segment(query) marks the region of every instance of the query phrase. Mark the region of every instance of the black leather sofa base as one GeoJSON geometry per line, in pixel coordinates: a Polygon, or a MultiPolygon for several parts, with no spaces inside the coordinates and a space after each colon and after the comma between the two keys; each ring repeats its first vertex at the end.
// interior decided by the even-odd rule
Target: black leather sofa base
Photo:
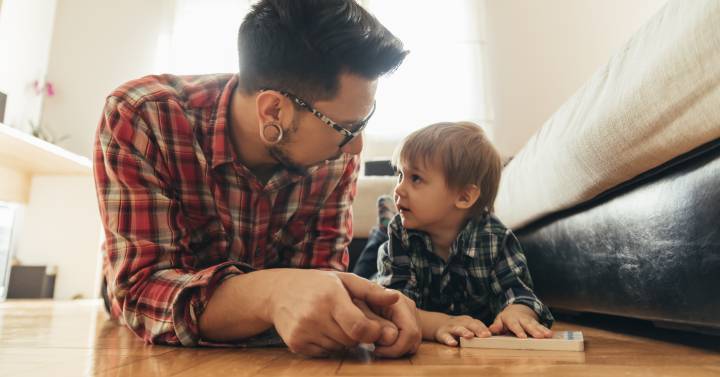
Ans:
{"type": "Polygon", "coordinates": [[[553,308],[575,311],[616,315],[650,320],[661,326],[686,329],[720,335],[720,139],[699,148],[610,191],[587,203],[549,216],[516,231],[525,251],[538,295],[553,308]]]}

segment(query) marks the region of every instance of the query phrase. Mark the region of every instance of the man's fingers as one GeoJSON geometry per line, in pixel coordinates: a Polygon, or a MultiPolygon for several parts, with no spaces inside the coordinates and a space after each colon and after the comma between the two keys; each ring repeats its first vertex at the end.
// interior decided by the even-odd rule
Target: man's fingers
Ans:
{"type": "Polygon", "coordinates": [[[391,305],[397,302],[399,298],[399,292],[392,290],[386,289],[368,280],[351,273],[337,273],[338,276],[349,293],[351,297],[359,299],[367,303],[372,306],[376,306],[383,307],[391,305]]]}
{"type": "Polygon", "coordinates": [[[404,297],[400,302],[396,303],[392,308],[392,316],[391,320],[397,325],[399,332],[398,338],[396,342],[390,346],[382,346],[376,347],[375,354],[384,357],[397,357],[416,352],[422,339],[422,334],[419,327],[417,313],[414,302],[404,297]]]}
{"type": "Polygon", "coordinates": [[[367,318],[363,312],[346,296],[338,301],[332,311],[331,315],[346,335],[351,339],[359,343],[374,343],[379,339],[382,334],[382,328],[379,322],[367,318]]]}
{"type": "Polygon", "coordinates": [[[369,319],[374,320],[379,322],[382,327],[382,330],[380,338],[377,342],[380,345],[388,345],[392,344],[396,341],[398,334],[398,330],[396,325],[390,321],[378,315],[369,308],[367,304],[363,301],[359,299],[352,299],[353,302],[369,319]]]}
{"type": "Polygon", "coordinates": [[[322,348],[330,353],[334,353],[345,349],[347,347],[341,343],[336,341],[328,336],[321,336],[314,340],[313,343],[318,346],[322,348]]]}
{"type": "Polygon", "coordinates": [[[382,346],[394,344],[397,339],[399,335],[399,331],[393,325],[392,327],[388,326],[384,326],[382,329],[382,334],[380,338],[377,343],[382,346]]]}
{"type": "Polygon", "coordinates": [[[407,336],[403,336],[402,331],[395,344],[388,346],[376,346],[374,353],[376,356],[392,358],[403,356],[410,353],[415,349],[415,345],[412,339],[407,336]]]}
{"type": "Polygon", "coordinates": [[[326,331],[326,335],[333,340],[341,344],[346,347],[352,347],[357,346],[359,342],[354,340],[347,335],[340,326],[334,318],[332,318],[333,326],[330,326],[326,331]]]}

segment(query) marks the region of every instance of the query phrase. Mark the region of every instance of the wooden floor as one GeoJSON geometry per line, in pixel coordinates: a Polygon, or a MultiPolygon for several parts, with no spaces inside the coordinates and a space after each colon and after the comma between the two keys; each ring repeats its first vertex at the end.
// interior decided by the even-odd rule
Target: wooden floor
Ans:
{"type": "Polygon", "coordinates": [[[433,375],[458,377],[507,375],[550,376],[720,376],[720,338],[667,330],[657,330],[641,321],[616,323],[612,320],[576,320],[556,323],[555,330],[580,330],[585,334],[586,352],[480,350],[451,348],[432,343],[424,343],[416,356],[397,360],[374,359],[364,351],[354,351],[341,358],[327,359],[309,359],[291,354],[285,348],[265,349],[187,349],[145,345],[124,328],[108,320],[98,301],[63,302],[41,301],[9,301],[0,303],[0,377],[27,376],[225,376],[372,376],[433,375]]]}

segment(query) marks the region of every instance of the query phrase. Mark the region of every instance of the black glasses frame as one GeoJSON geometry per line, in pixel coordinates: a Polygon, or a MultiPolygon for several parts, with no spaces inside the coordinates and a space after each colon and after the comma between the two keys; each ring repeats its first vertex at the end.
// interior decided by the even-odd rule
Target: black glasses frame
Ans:
{"type": "Polygon", "coordinates": [[[343,147],[351,141],[364,130],[375,111],[377,103],[373,102],[372,108],[369,114],[362,120],[352,125],[346,125],[344,126],[336,122],[312,106],[306,101],[295,95],[286,91],[273,89],[262,89],[262,91],[273,90],[278,92],[295,103],[298,106],[305,109],[310,112],[324,123],[332,128],[343,136],[343,141],[339,144],[339,148],[343,147]]]}

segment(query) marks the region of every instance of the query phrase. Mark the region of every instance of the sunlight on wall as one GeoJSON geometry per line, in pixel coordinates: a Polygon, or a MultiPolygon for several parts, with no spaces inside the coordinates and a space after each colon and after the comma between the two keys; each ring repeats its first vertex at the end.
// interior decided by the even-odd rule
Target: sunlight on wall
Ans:
{"type": "Polygon", "coordinates": [[[163,63],[161,58],[159,63],[167,65],[164,71],[179,74],[192,74],[226,72],[238,72],[237,41],[238,26],[249,9],[250,1],[244,0],[178,0],[176,4],[175,23],[171,36],[164,41],[167,48],[165,56],[169,56],[168,60],[163,63]]]}
{"type": "Polygon", "coordinates": [[[377,94],[378,110],[366,133],[380,138],[397,139],[414,130],[435,122],[467,120],[482,124],[488,120],[487,102],[485,94],[483,57],[484,51],[484,17],[483,1],[469,0],[449,0],[441,2],[430,0],[398,0],[392,1],[372,0],[365,2],[369,10],[390,30],[403,41],[410,54],[397,72],[381,80],[377,94]]]}

